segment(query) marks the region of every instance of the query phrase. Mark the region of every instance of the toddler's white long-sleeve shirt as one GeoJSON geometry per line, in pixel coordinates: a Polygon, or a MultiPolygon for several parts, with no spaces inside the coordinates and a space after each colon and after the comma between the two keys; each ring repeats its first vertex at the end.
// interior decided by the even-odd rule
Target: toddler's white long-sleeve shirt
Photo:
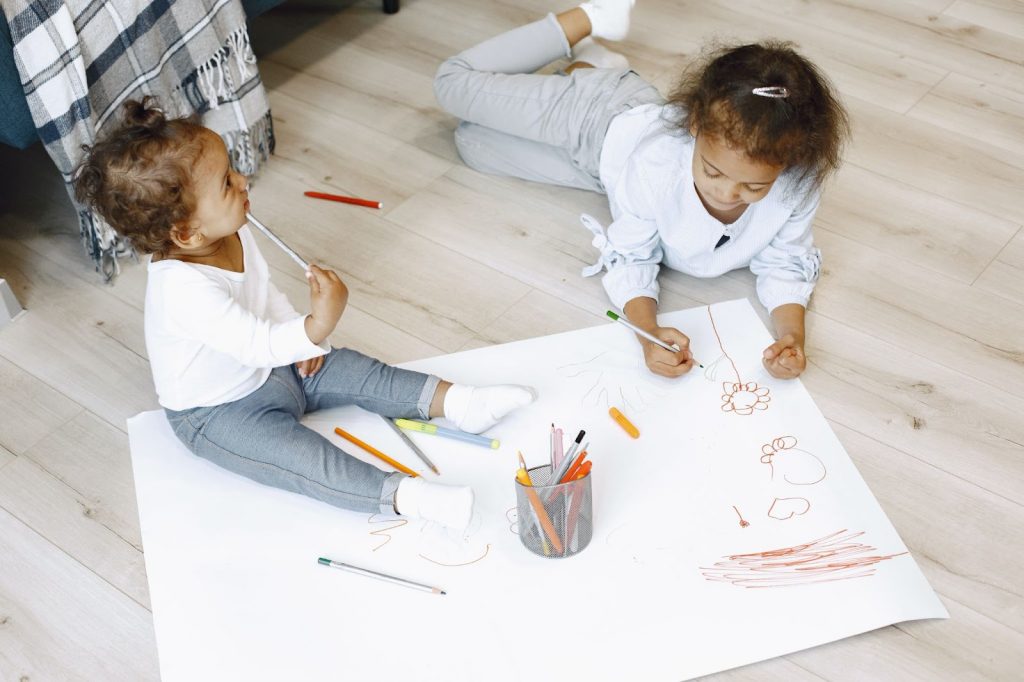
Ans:
{"type": "Polygon", "coordinates": [[[169,259],[149,263],[144,318],[146,344],[159,403],[172,410],[215,405],[242,398],[262,386],[273,368],[325,354],[331,349],[326,342],[318,346],[311,342],[305,332],[304,315],[300,315],[270,280],[268,267],[254,240],[249,226],[238,231],[244,255],[244,272],[237,273],[210,266],[169,259]]]}
{"type": "Polygon", "coordinates": [[[807,304],[820,270],[820,251],[813,246],[812,221],[820,199],[820,191],[796,185],[791,175],[784,171],[764,198],[750,205],[736,222],[726,225],[707,213],[694,186],[692,171],[694,140],[690,135],[668,130],[663,119],[664,105],[650,104],[631,109],[612,120],[602,148],[600,177],[608,195],[613,221],[606,231],[591,216],[583,215],[582,221],[595,235],[593,243],[601,252],[600,260],[583,273],[589,276],[607,268],[602,282],[612,302],[621,309],[631,299],[643,296],[658,300],[659,288],[657,277],[661,264],[697,277],[714,277],[747,265],[757,277],[757,296],[769,311],[785,303],[807,304]],[[731,238],[716,249],[723,234],[731,238]]]}

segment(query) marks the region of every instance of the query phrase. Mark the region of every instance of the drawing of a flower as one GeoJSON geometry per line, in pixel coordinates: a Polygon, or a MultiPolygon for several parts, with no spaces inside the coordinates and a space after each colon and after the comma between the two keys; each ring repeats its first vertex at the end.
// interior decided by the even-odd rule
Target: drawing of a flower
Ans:
{"type": "Polygon", "coordinates": [[[738,383],[724,382],[721,409],[726,412],[734,412],[740,415],[750,415],[755,410],[764,410],[768,407],[770,389],[766,387],[759,387],[756,382],[738,383]]]}

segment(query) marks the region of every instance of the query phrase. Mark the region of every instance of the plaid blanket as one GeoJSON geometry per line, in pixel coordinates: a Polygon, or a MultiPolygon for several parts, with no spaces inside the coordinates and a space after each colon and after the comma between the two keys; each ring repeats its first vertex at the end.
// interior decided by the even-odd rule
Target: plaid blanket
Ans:
{"type": "MultiPolygon", "coordinates": [[[[223,136],[236,170],[252,175],[273,149],[274,141],[269,105],[251,52],[241,0],[3,0],[14,43],[14,56],[34,122],[41,139],[70,191],[75,169],[84,156],[83,145],[91,145],[102,130],[118,120],[121,103],[147,95],[157,96],[160,107],[171,117],[200,113],[202,123],[223,136]]],[[[133,253],[129,245],[92,211],[77,205],[82,238],[99,271],[108,282],[119,270],[117,257],[133,253]]]]}

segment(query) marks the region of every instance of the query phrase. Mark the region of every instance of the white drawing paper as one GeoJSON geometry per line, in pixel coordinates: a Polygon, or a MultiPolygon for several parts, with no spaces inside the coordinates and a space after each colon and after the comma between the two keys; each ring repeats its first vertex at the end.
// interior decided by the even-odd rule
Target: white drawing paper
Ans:
{"type": "MultiPolygon", "coordinates": [[[[303,679],[493,681],[588,679],[673,682],[782,655],[906,620],[949,616],[800,381],[774,380],[761,366],[761,352],[772,340],[748,302],[741,300],[661,315],[661,323],[684,330],[705,367],[675,381],[650,375],[630,330],[612,324],[404,364],[463,384],[523,383],[535,388],[539,399],[487,433],[502,442],[498,451],[425,434],[409,434],[442,471],[438,481],[471,485],[478,499],[473,522],[465,533],[395,516],[359,514],[249,481],[192,455],[176,440],[161,412],[142,413],[128,423],[162,678],[166,681],[303,679]],[[547,463],[551,422],[572,438],[583,427],[592,463],[594,533],[591,545],[574,558],[554,559],[529,554],[516,535],[514,476],[520,449],[531,467],[547,463]],[[317,565],[320,556],[440,587],[447,596],[416,591],[317,565]],[[608,415],[608,406],[618,406],[642,433],[634,441],[608,415]]],[[[385,466],[332,433],[338,425],[426,476],[436,478],[377,416],[352,407],[309,414],[305,422],[357,457],[385,466]]]]}

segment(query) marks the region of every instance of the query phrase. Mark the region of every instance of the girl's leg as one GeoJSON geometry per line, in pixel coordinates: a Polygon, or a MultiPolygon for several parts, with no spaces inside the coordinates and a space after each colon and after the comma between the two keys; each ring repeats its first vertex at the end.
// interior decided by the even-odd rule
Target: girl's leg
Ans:
{"type": "MultiPolygon", "coordinates": [[[[549,177],[557,177],[560,184],[600,191],[599,160],[607,125],[614,113],[606,110],[626,70],[591,69],[566,75],[539,75],[532,72],[554,60],[571,55],[571,44],[590,33],[589,16],[578,7],[559,16],[549,15],[543,19],[492,38],[442,63],[435,79],[435,93],[441,106],[462,120],[506,135],[485,135],[468,127],[461,130],[462,147],[472,151],[464,157],[469,165],[482,170],[547,182],[549,177]],[[525,142],[527,146],[507,160],[509,149],[525,142]],[[538,145],[554,147],[549,152],[538,145]]],[[[629,0],[621,0],[626,8],[624,15],[628,21],[629,0]]]]}
{"type": "Polygon", "coordinates": [[[345,405],[357,405],[369,411],[388,417],[446,417],[461,429],[476,433],[491,427],[512,410],[533,402],[533,392],[520,386],[502,385],[479,387],[449,384],[436,377],[418,372],[396,368],[350,349],[334,349],[326,357],[323,366],[317,374],[301,381],[309,411],[345,405]]]}
{"type": "Polygon", "coordinates": [[[306,412],[346,405],[356,405],[368,411],[392,418],[430,418],[432,404],[442,380],[437,377],[388,365],[351,349],[334,349],[325,357],[323,367],[313,376],[302,380],[301,386],[307,402],[306,412]]]}
{"type": "Polygon", "coordinates": [[[562,148],[522,138],[474,123],[461,122],[455,131],[455,143],[461,157],[467,166],[483,173],[516,177],[531,181],[564,186],[601,193],[605,190],[599,179],[592,173],[584,170],[574,163],[568,152],[562,148]]]}
{"type": "Polygon", "coordinates": [[[299,493],[345,509],[369,513],[394,513],[395,491],[405,477],[401,474],[386,472],[349,455],[316,432],[300,424],[299,420],[305,411],[306,401],[297,377],[288,367],[275,369],[262,388],[239,400],[217,406],[167,414],[176,434],[192,452],[224,468],[263,484],[299,493]]]}

